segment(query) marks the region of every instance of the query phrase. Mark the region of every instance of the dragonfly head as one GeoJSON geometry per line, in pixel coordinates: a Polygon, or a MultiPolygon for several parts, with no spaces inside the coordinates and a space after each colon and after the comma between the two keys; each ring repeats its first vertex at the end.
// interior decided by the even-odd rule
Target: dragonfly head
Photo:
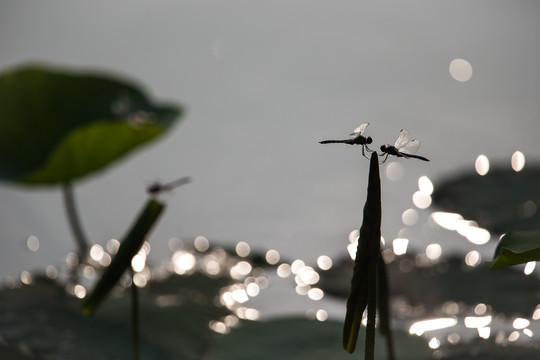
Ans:
{"type": "Polygon", "coordinates": [[[369,144],[371,144],[373,141],[372,137],[368,136],[366,139],[366,143],[369,144]]]}
{"type": "Polygon", "coordinates": [[[387,150],[387,146],[386,145],[382,145],[380,148],[381,151],[384,152],[387,150]]]}

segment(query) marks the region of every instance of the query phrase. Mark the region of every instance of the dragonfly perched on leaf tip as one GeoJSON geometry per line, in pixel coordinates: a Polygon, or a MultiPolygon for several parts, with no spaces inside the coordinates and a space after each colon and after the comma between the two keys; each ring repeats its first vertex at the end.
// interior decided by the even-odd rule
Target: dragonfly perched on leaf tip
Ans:
{"type": "Polygon", "coordinates": [[[163,184],[158,181],[157,181],[152,184],[148,186],[146,190],[149,195],[154,196],[158,195],[158,194],[163,192],[170,191],[175,188],[182,185],[189,183],[192,179],[188,176],[186,176],[165,184],[163,184]]]}
{"type": "Polygon", "coordinates": [[[366,137],[363,134],[369,123],[363,123],[353,131],[350,135],[352,138],[341,140],[326,140],[318,142],[321,144],[338,143],[342,143],[352,145],[362,145],[362,152],[363,156],[367,158],[365,154],[365,150],[366,148],[369,152],[373,152],[373,150],[369,149],[368,144],[372,144],[373,140],[370,136],[366,137]]]}
{"type": "Polygon", "coordinates": [[[418,150],[421,144],[420,140],[409,140],[409,133],[407,129],[402,129],[400,133],[398,138],[393,146],[388,144],[386,145],[381,145],[380,150],[386,155],[382,163],[386,161],[389,155],[393,155],[397,157],[413,158],[425,161],[429,161],[429,159],[415,154],[418,150]]]}

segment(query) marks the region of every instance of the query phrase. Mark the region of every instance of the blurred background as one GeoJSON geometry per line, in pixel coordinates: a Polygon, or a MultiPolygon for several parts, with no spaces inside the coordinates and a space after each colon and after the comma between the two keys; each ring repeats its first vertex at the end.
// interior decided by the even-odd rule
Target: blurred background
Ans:
{"type": "MultiPolygon", "coordinates": [[[[142,83],[153,98],[185,105],[186,114],[167,137],[137,152],[125,161],[79,183],[76,194],[83,225],[91,241],[104,246],[112,238],[120,238],[146,198],[145,188],[155,180],[168,181],[189,175],[193,182],[164,196],[169,207],[149,240],[152,248],[148,262],[158,265],[171,254],[170,238],[191,239],[202,235],[213,245],[233,247],[245,241],[253,251],[277,250],[282,258],[315,264],[321,254],[336,260],[348,255],[349,233],[360,226],[367,181],[368,162],[356,146],[318,144],[320,140],[345,138],[361,123],[370,122],[365,134],[373,137],[375,150],[382,144],[393,144],[403,127],[423,143],[418,153],[432,160],[428,163],[412,159],[389,159],[381,168],[383,200],[382,234],[389,249],[395,239],[407,239],[408,251],[424,252],[429,245],[438,244],[443,255],[456,254],[463,257],[473,251],[483,260],[490,260],[499,234],[488,234],[488,240],[471,240],[434,222],[430,188],[462,174],[476,175],[484,154],[491,166],[511,170],[511,155],[525,159],[525,169],[539,159],[540,29],[540,2],[458,1],[437,2],[421,1],[206,1],[125,1],[81,3],[49,2],[1,2],[0,7],[0,69],[30,62],[117,73],[142,83]]],[[[0,277],[4,278],[64,261],[67,252],[75,250],[58,187],[27,188],[3,182],[0,187],[0,277]],[[39,246],[29,249],[28,236],[37,236],[39,246]]],[[[276,316],[321,307],[340,320],[345,310],[342,302],[314,305],[307,297],[284,297],[279,287],[257,300],[262,316],[276,316]],[[275,306],[279,297],[288,305],[275,306]]]]}

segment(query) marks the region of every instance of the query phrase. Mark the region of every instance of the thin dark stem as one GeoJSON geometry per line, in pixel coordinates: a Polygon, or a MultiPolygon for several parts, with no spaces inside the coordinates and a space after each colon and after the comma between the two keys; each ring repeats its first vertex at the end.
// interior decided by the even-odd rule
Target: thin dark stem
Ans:
{"type": "Polygon", "coordinates": [[[131,296],[132,304],[131,308],[132,330],[132,340],[133,360],[140,360],[140,342],[139,333],[140,329],[139,312],[139,296],[137,287],[133,281],[134,273],[133,269],[130,266],[130,271],[132,280],[131,289],[131,296]]]}
{"type": "Polygon", "coordinates": [[[78,248],[80,260],[83,260],[87,253],[89,247],[88,242],[82,228],[77,211],[74,195],[71,183],[67,182],[68,183],[64,183],[62,188],[63,192],[64,204],[65,206],[69,224],[78,248]]]}

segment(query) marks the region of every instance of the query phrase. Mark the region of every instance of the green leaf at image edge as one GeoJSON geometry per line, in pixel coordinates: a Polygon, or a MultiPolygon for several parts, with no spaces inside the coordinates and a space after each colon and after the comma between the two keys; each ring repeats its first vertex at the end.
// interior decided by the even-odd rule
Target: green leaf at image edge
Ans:
{"type": "Polygon", "coordinates": [[[493,263],[490,267],[490,269],[494,269],[521,264],[533,261],[540,261],[540,231],[518,231],[514,232],[509,232],[502,237],[496,249],[493,263]]]}
{"type": "Polygon", "coordinates": [[[141,89],[130,81],[101,73],[74,71],[64,68],[33,64],[20,66],[3,71],[0,75],[0,179],[25,184],[49,184],[69,182],[103,168],[136,148],[166,133],[181,113],[180,107],[152,103],[141,89]]]}

